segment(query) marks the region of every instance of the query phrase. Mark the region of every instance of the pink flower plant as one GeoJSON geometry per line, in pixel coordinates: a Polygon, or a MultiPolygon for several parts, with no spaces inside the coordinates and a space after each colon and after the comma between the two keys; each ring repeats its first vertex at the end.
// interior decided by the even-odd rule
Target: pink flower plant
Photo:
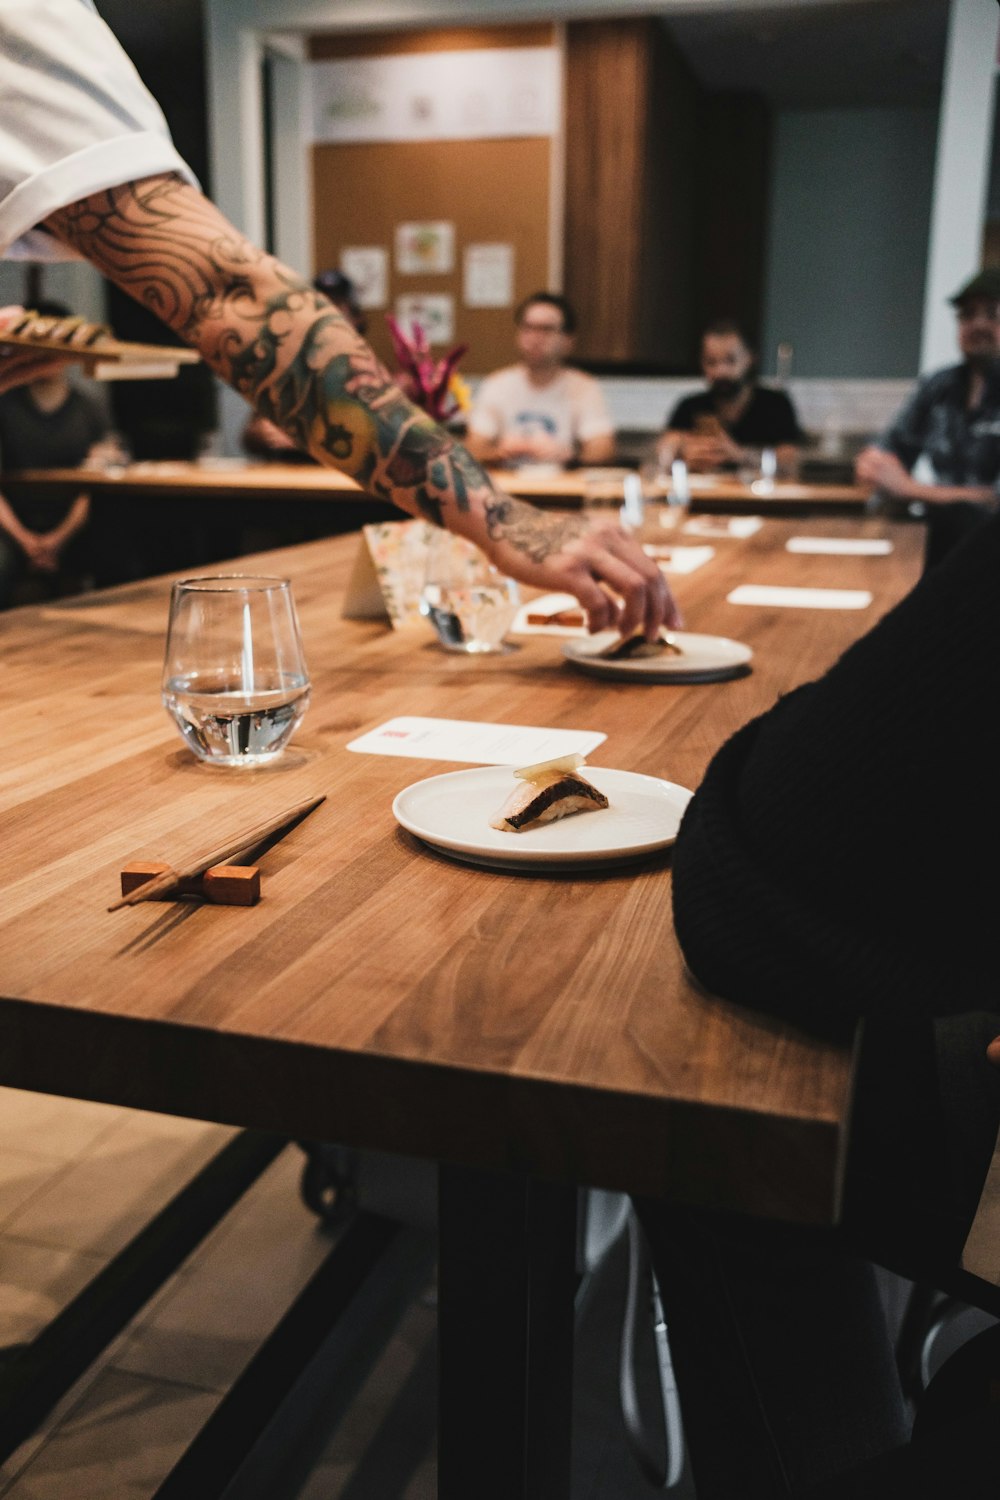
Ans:
{"type": "Polygon", "coordinates": [[[445,424],[468,406],[468,393],[456,370],[458,363],[467,350],[467,345],[463,344],[455,347],[438,361],[432,356],[425,329],[415,321],[411,324],[411,334],[407,337],[392,314],[386,314],[386,322],[392,339],[397,366],[396,378],[406,395],[436,421],[445,424]]]}

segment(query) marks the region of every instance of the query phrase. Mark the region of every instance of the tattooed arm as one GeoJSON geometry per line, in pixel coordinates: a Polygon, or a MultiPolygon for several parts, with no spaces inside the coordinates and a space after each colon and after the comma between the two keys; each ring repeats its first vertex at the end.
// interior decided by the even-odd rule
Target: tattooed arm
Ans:
{"type": "Polygon", "coordinates": [[[662,574],[618,526],[589,527],[581,518],[549,517],[525,503],[500,494],[466,450],[404,397],[365,342],[333,306],[285,266],[246,240],[203,195],[174,175],[162,175],[97,193],[50,216],[46,226],[199,350],[208,364],[264,417],[277,424],[316,459],[350,474],[370,493],[470,538],[491,556],[502,571],[539,587],[573,592],[587,610],[594,630],[614,622],[652,634],[662,623],[680,623],[662,574]],[[620,610],[605,588],[621,598],[620,610]]]}

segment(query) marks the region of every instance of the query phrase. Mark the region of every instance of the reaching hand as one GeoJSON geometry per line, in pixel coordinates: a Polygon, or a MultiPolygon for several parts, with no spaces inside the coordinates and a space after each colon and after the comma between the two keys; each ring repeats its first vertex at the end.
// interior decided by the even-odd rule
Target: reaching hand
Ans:
{"type": "Polygon", "coordinates": [[[997,1036],[989,1045],[987,1049],[987,1056],[990,1062],[996,1066],[1000,1067],[1000,1036],[997,1036]]]}
{"type": "Polygon", "coordinates": [[[871,485],[896,498],[905,498],[912,483],[910,474],[895,454],[871,445],[860,453],[855,462],[856,480],[861,484],[871,485]]]}
{"type": "Polygon", "coordinates": [[[738,461],[741,450],[725,434],[715,435],[690,434],[685,436],[681,445],[681,455],[688,467],[694,472],[711,472],[720,468],[726,464],[738,461]]]}
{"type": "MultiPolygon", "coordinates": [[[[64,368],[68,360],[60,356],[25,348],[10,346],[0,346],[0,393],[55,373],[64,368]]],[[[16,322],[25,313],[21,306],[0,307],[0,331],[16,322]]]]}
{"type": "Polygon", "coordinates": [[[550,515],[511,497],[495,494],[486,511],[494,561],[503,572],[548,591],[573,593],[587,611],[589,628],[594,632],[614,626],[627,635],[641,630],[651,640],[662,626],[679,629],[684,623],[660,569],[647,557],[636,540],[615,523],[607,521],[591,522],[581,517],[550,515]]]}

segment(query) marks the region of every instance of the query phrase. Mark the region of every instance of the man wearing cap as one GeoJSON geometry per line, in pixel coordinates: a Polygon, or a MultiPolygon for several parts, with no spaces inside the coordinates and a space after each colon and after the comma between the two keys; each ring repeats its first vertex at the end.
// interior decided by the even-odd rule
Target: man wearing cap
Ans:
{"type": "Polygon", "coordinates": [[[957,312],[959,346],[964,362],[926,376],[878,442],[862,451],[855,462],[858,483],[874,485],[887,498],[907,503],[920,502],[935,508],[927,513],[939,544],[931,550],[939,553],[996,505],[1000,480],[1000,269],[986,269],[977,274],[950,299],[957,312]],[[925,454],[934,471],[934,482],[919,482],[910,472],[920,456],[925,454]],[[935,509],[941,506],[956,507],[946,518],[935,509]]]}

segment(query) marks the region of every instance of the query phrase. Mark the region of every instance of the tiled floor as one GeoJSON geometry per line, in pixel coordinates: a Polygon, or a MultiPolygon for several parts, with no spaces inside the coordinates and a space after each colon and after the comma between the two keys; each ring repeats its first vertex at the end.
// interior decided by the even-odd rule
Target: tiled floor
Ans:
{"type": "MultiPolygon", "coordinates": [[[[329,1249],[329,1242],[297,1195],[302,1155],[288,1148],[55,1410],[39,1432],[0,1468],[0,1495],[9,1500],[142,1500],[152,1494],[276,1320],[329,1249]]],[[[223,1127],[0,1089],[0,1346],[32,1338],[206,1161],[223,1146],[232,1133],[223,1127]]]]}
{"type": "MultiPolygon", "coordinates": [[[[290,1145],[61,1402],[33,1437],[0,1468],[0,1500],[149,1500],[279,1317],[327,1254],[332,1241],[298,1196],[303,1154],[290,1145]]],[[[221,1127],[0,1089],[0,1349],[34,1337],[233,1133],[221,1127]]],[[[435,1500],[435,1312],[432,1285],[410,1302],[340,1425],[314,1447],[316,1461],[297,1491],[297,1500],[435,1500]]],[[[624,1246],[618,1243],[601,1268],[577,1321],[573,1500],[642,1500],[651,1493],[625,1449],[617,1406],[616,1361],[622,1314],[624,1246]]],[[[429,1168],[389,1159],[377,1162],[378,1203],[370,1205],[424,1227],[433,1219],[433,1175],[429,1168]]],[[[984,1324],[969,1313],[941,1340],[940,1357],[984,1324]]],[[[885,1296],[893,1319],[901,1310],[905,1284],[889,1280],[885,1296]]],[[[693,1484],[686,1473],[672,1500],[694,1500],[693,1484]]]]}
{"type": "MultiPolygon", "coordinates": [[[[0,1471],[1,1500],[148,1500],[279,1317],[327,1253],[331,1240],[298,1196],[303,1154],[292,1145],[268,1170],[0,1471]]],[[[0,1089],[0,1347],[32,1338],[141,1227],[232,1135],[222,1127],[0,1089]]],[[[300,1491],[300,1500],[432,1500],[435,1495],[435,1310],[432,1284],[411,1302],[344,1419],[326,1441],[300,1491]]],[[[581,1325],[581,1383],[576,1397],[587,1414],[586,1442],[577,1457],[580,1500],[641,1500],[647,1491],[621,1444],[613,1386],[621,1285],[591,1301],[581,1325]]],[[[377,1209],[425,1226],[433,1220],[433,1173],[421,1165],[376,1159],[377,1209]]]]}

